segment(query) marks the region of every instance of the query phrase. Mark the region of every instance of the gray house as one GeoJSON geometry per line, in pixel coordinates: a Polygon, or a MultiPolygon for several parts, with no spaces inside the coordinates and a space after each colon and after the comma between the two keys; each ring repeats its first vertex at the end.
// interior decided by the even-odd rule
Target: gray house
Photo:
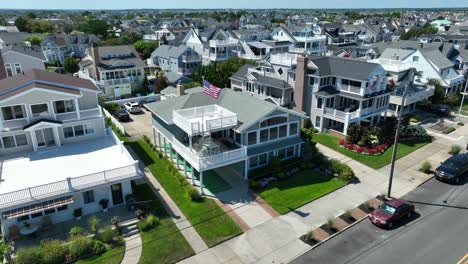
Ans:
{"type": "Polygon", "coordinates": [[[156,65],[160,67],[163,71],[169,72],[176,73],[180,75],[189,76],[196,72],[202,63],[202,57],[191,48],[183,45],[179,46],[161,45],[156,50],[152,52],[151,56],[147,62],[150,65],[156,65]]]}
{"type": "Polygon", "coordinates": [[[0,79],[23,73],[29,71],[33,69],[40,69],[45,70],[45,65],[46,59],[41,51],[40,47],[34,46],[27,44],[16,43],[14,44],[6,44],[0,51],[0,79]]]}
{"type": "MultiPolygon", "coordinates": [[[[300,123],[306,116],[297,112],[280,107],[272,103],[229,89],[223,89],[218,99],[201,92],[185,94],[183,86],[179,84],[177,94],[182,96],[172,97],[165,100],[147,105],[152,113],[154,142],[160,150],[173,159],[177,159],[176,164],[184,164],[185,173],[191,178],[193,185],[203,186],[203,177],[209,177],[213,171],[241,179],[247,179],[250,170],[268,165],[273,157],[285,160],[300,156],[303,142],[300,136],[300,123]]],[[[203,194],[203,188],[199,188],[203,194]]]]}
{"type": "Polygon", "coordinates": [[[81,35],[71,34],[50,34],[45,36],[41,44],[42,51],[48,62],[57,62],[63,63],[65,57],[73,56],[80,57],[84,57],[87,48],[91,48],[92,44],[98,41],[98,39],[95,35],[79,34],[81,35]]]}

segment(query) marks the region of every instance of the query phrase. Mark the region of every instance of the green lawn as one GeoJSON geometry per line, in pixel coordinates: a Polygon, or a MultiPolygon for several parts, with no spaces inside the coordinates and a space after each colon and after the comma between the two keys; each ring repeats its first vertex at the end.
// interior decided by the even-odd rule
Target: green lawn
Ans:
{"type": "MultiPolygon", "coordinates": [[[[333,136],[326,134],[313,134],[313,140],[343,154],[372,168],[377,169],[381,168],[387,165],[391,162],[391,157],[393,149],[393,146],[387,149],[382,155],[374,156],[359,154],[341,147],[338,144],[339,139],[333,136]]],[[[398,144],[397,153],[397,159],[401,158],[420,148],[429,143],[430,142],[423,142],[412,140],[414,141],[406,141],[398,144]]]]}
{"type": "Polygon", "coordinates": [[[125,246],[121,246],[109,250],[100,256],[96,256],[91,258],[80,260],[75,264],[120,264],[123,258],[125,249],[125,246]]]}
{"type": "Polygon", "coordinates": [[[195,254],[191,247],[172,220],[168,215],[163,206],[151,188],[147,185],[141,185],[137,186],[134,186],[134,192],[137,196],[139,201],[153,201],[145,206],[151,209],[147,210],[161,219],[160,225],[150,231],[142,233],[143,247],[142,255],[139,264],[160,263],[174,263],[186,258],[195,254]]]}
{"type": "Polygon", "coordinates": [[[259,193],[262,198],[280,214],[285,214],[299,207],[338,189],[346,185],[345,183],[331,176],[327,176],[311,170],[304,170],[285,180],[272,182],[267,189],[259,193]]]}
{"type": "Polygon", "coordinates": [[[161,184],[191,223],[209,247],[213,246],[242,233],[240,227],[218,206],[214,200],[206,199],[200,202],[196,202],[192,201],[188,194],[184,190],[178,178],[169,172],[168,166],[172,166],[169,161],[158,157],[143,140],[132,142],[125,142],[130,145],[144,163],[161,184]]]}

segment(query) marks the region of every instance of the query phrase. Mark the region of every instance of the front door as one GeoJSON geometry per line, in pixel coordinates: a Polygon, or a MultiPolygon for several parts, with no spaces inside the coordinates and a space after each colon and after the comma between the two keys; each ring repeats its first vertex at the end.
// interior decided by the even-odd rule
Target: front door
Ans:
{"type": "Polygon", "coordinates": [[[44,129],[40,129],[35,131],[37,143],[38,147],[45,147],[54,146],[56,145],[55,140],[54,134],[52,128],[46,128],[44,129]]]}
{"type": "Polygon", "coordinates": [[[123,203],[123,200],[122,187],[121,183],[116,184],[112,185],[111,184],[111,189],[112,195],[113,205],[118,205],[123,203]]]}

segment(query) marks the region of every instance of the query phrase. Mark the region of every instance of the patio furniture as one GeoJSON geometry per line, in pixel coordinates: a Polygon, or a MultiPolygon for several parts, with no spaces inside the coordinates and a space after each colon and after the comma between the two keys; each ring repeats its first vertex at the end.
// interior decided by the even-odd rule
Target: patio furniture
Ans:
{"type": "Polygon", "coordinates": [[[27,226],[23,226],[25,227],[20,228],[19,233],[24,236],[28,236],[34,234],[39,228],[39,226],[35,224],[30,224],[27,226]]]}

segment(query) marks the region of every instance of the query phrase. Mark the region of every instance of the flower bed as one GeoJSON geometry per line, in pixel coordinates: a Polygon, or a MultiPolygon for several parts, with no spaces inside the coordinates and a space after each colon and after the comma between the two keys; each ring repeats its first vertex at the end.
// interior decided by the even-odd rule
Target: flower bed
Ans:
{"type": "Polygon", "coordinates": [[[340,139],[338,143],[341,147],[354,152],[357,153],[365,155],[380,155],[384,153],[392,144],[392,140],[388,139],[382,144],[375,145],[371,147],[362,146],[356,145],[358,144],[347,143],[344,139],[340,139]]]}

